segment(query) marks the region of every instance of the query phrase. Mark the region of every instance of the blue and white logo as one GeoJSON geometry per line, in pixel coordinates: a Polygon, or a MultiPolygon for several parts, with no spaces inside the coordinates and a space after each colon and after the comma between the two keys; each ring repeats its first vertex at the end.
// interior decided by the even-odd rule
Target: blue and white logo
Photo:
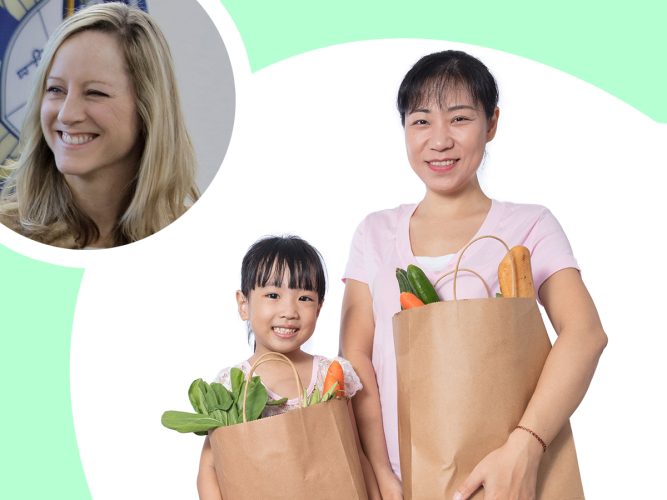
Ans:
{"type": "MultiPolygon", "coordinates": [[[[3,0],[0,5],[0,166],[8,159],[18,156],[18,139],[25,112],[26,103],[32,84],[32,76],[40,60],[43,48],[51,32],[67,17],[83,6],[102,3],[107,0],[3,0]]],[[[143,0],[129,0],[124,2],[147,11],[147,2],[143,0]]]]}

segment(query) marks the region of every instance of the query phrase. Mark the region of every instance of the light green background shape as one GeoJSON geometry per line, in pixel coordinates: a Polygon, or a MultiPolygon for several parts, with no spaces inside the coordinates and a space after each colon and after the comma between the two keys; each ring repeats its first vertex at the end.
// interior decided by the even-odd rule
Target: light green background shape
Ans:
{"type": "Polygon", "coordinates": [[[500,1],[496,0],[457,1],[449,0],[340,0],[333,2],[306,0],[282,1],[222,0],[238,27],[246,47],[252,68],[256,70],[291,56],[325,46],[352,41],[388,38],[417,38],[455,41],[497,49],[538,61],[564,71],[591,83],[625,101],[659,122],[667,123],[667,99],[663,96],[667,85],[667,67],[665,63],[667,4],[664,0],[640,0],[633,3],[567,0],[544,2],[525,0],[500,1]]]}
{"type": "Polygon", "coordinates": [[[0,390],[2,405],[0,418],[0,498],[16,500],[39,498],[64,499],[90,498],[80,462],[73,425],[69,389],[69,352],[73,315],[83,271],[47,264],[27,258],[12,252],[0,245],[0,267],[2,271],[0,282],[0,390]]]}
{"type": "MultiPolygon", "coordinates": [[[[312,0],[285,1],[265,0],[222,0],[241,33],[254,71],[294,55],[333,44],[379,38],[421,38],[450,40],[498,49],[539,61],[577,76],[622,99],[659,122],[667,122],[667,101],[662,94],[667,85],[667,70],[663,62],[667,32],[661,24],[667,17],[667,4],[661,0],[635,2],[630,6],[598,1],[580,2],[564,0],[547,4],[523,0],[512,2],[485,1],[467,2],[444,0],[412,1],[377,0],[328,2],[312,0]]],[[[73,427],[69,389],[69,344],[76,299],[83,271],[46,264],[21,257],[0,245],[0,312],[0,390],[3,398],[0,422],[0,497],[14,500],[46,498],[74,500],[91,498],[79,459],[73,427]]]]}

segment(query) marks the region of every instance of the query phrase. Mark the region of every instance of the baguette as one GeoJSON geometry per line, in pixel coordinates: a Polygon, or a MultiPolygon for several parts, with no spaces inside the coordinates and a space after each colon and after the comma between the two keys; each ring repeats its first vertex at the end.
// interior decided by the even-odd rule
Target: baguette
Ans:
{"type": "Polygon", "coordinates": [[[528,297],[535,298],[536,295],[534,287],[529,249],[524,246],[514,246],[505,256],[499,265],[498,270],[498,277],[501,293],[503,297],[528,297]],[[514,268],[517,274],[516,285],[516,291],[513,288],[512,263],[510,259],[514,260],[514,268]]]}

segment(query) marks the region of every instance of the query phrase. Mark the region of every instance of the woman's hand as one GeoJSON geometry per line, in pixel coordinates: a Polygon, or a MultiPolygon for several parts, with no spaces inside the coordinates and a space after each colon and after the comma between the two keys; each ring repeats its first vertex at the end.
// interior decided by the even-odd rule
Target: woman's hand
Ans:
{"type": "MultiPolygon", "coordinates": [[[[555,273],[544,282],[539,291],[542,302],[558,336],[546,360],[535,391],[520,421],[533,430],[548,444],[555,438],[584,396],[592,378],[599,358],[608,341],[593,302],[577,270],[572,268],[566,268],[555,273]]],[[[503,446],[492,452],[483,459],[459,488],[456,500],[469,498],[481,485],[484,489],[485,499],[506,498],[534,499],[535,495],[536,478],[542,449],[540,443],[527,432],[519,429],[513,432],[503,446]]]]}
{"type": "Polygon", "coordinates": [[[516,429],[509,437],[504,445],[488,454],[473,470],[454,495],[454,500],[465,500],[474,494],[480,487],[484,488],[484,500],[503,499],[533,500],[536,496],[536,488],[537,474],[543,450],[539,442],[527,432],[516,429]]]}

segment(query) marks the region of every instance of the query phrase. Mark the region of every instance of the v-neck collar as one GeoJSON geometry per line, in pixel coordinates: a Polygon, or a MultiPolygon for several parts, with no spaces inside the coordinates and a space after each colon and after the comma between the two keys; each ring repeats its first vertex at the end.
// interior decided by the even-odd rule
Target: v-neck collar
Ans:
{"type": "MultiPolygon", "coordinates": [[[[495,227],[501,216],[502,210],[502,203],[491,198],[491,205],[482,223],[474,235],[462,248],[458,250],[454,256],[442,270],[438,271],[432,271],[424,269],[425,274],[432,282],[444,274],[455,269],[458,260],[461,252],[469,242],[480,236],[490,234],[491,229],[495,227]]],[[[410,264],[418,265],[416,258],[412,251],[410,239],[409,226],[411,218],[420,204],[413,205],[406,205],[399,223],[398,231],[399,237],[396,239],[397,251],[401,261],[410,264]]],[[[482,245],[474,245],[468,249],[462,262],[476,253],[482,245]]]]}

